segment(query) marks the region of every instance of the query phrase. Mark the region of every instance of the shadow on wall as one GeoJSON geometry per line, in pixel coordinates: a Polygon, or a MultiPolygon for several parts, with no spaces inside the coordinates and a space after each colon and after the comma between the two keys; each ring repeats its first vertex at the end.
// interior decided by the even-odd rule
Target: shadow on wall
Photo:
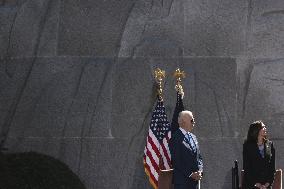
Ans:
{"type": "Polygon", "coordinates": [[[11,189],[29,188],[30,189],[62,189],[66,188],[71,189],[85,189],[84,184],[80,180],[77,175],[74,174],[69,167],[60,161],[52,157],[34,152],[27,152],[23,153],[18,153],[4,154],[0,153],[0,188],[11,189]]]}
{"type": "Polygon", "coordinates": [[[226,182],[225,181],[222,187],[222,189],[227,189],[232,187],[232,182],[231,184],[232,178],[232,171],[230,168],[227,172],[225,179],[224,179],[226,182]]]}

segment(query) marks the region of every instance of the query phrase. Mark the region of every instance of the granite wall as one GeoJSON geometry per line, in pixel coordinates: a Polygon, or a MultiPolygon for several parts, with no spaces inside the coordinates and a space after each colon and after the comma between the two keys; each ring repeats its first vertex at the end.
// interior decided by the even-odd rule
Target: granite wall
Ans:
{"type": "Polygon", "coordinates": [[[0,146],[8,148],[8,152],[36,151],[58,158],[67,164],[83,181],[88,189],[142,189],[151,188],[143,169],[142,156],[152,111],[155,101],[153,70],[158,67],[164,69],[167,74],[164,85],[164,97],[168,118],[171,119],[175,103],[174,79],[171,75],[178,66],[188,74],[183,81],[185,95],[184,102],[187,108],[193,111],[196,117],[197,125],[195,133],[199,138],[205,165],[205,176],[201,187],[207,189],[231,189],[231,168],[235,159],[241,161],[242,143],[245,137],[249,123],[257,119],[262,119],[266,124],[277,149],[276,159],[278,168],[284,168],[284,133],[284,31],[284,0],[107,0],[0,0],[0,146]]]}

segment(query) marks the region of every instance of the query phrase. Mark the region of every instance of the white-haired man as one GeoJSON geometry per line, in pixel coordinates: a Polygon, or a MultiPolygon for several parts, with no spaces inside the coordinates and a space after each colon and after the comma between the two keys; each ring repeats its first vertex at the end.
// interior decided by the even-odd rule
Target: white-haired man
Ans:
{"type": "Polygon", "coordinates": [[[178,122],[179,128],[172,136],[169,147],[170,147],[171,154],[173,166],[173,183],[175,189],[197,189],[198,181],[202,178],[203,166],[202,158],[200,152],[196,136],[193,134],[191,132],[195,125],[194,117],[191,111],[183,111],[179,113],[178,122]]]}

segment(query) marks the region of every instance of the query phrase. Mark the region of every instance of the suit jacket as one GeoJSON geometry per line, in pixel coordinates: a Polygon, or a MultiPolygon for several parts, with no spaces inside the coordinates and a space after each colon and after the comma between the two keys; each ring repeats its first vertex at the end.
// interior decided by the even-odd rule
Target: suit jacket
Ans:
{"type": "Polygon", "coordinates": [[[197,184],[197,182],[190,178],[189,177],[192,173],[203,169],[202,157],[201,157],[199,148],[196,137],[195,135],[191,134],[195,143],[190,145],[195,145],[197,150],[195,151],[192,150],[189,145],[187,145],[184,141],[185,136],[179,128],[172,136],[172,137],[169,144],[171,154],[173,169],[173,182],[175,185],[179,184],[183,185],[187,185],[189,189],[195,189],[197,184]]]}
{"type": "Polygon", "coordinates": [[[245,142],[243,146],[243,158],[244,180],[244,188],[247,189],[253,188],[253,186],[257,183],[265,184],[267,182],[271,184],[273,183],[275,170],[275,150],[271,141],[266,141],[264,144],[264,151],[265,157],[261,157],[258,147],[257,143],[253,143],[245,142]]]}

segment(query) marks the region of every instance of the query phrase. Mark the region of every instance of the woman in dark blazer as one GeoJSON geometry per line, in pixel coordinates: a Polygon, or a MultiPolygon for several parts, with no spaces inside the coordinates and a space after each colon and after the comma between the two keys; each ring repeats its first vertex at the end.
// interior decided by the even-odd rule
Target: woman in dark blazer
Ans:
{"type": "Polygon", "coordinates": [[[262,121],[255,121],[250,125],[246,140],[243,145],[243,158],[244,180],[244,184],[243,189],[270,189],[274,180],[275,168],[275,150],[272,141],[268,141],[267,135],[266,128],[262,121]]]}

